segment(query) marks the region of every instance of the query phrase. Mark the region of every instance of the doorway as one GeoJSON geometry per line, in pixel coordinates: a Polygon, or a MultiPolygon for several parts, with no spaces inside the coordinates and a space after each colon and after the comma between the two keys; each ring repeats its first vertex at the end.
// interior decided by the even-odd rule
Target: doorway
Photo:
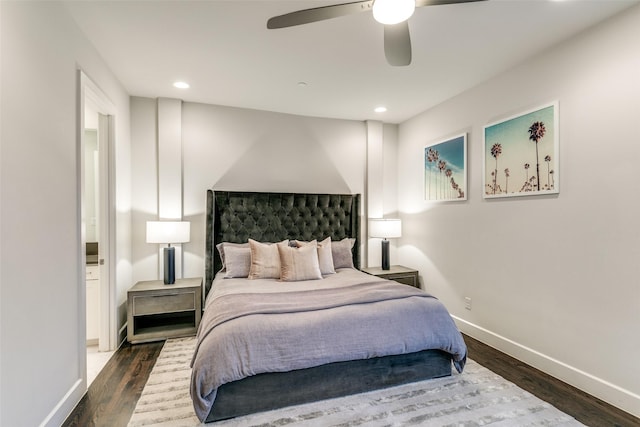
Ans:
{"type": "Polygon", "coordinates": [[[82,350],[86,366],[85,372],[88,386],[107,362],[115,349],[115,299],[113,242],[114,220],[112,157],[114,142],[114,131],[115,109],[109,100],[102,92],[84,73],[80,72],[81,121],[80,125],[81,201],[81,231],[83,252],[81,256],[84,281],[81,285],[79,302],[84,305],[79,311],[84,314],[85,324],[79,328],[86,333],[80,337],[80,342],[84,345],[82,350]]]}

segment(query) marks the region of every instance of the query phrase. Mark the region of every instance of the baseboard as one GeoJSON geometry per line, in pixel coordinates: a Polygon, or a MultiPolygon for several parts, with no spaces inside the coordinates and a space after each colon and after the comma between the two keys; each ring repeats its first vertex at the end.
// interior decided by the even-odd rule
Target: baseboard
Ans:
{"type": "MultiPolygon", "coordinates": [[[[41,422],[40,427],[57,427],[63,424],[63,423],[84,395],[86,391],[86,387],[81,387],[83,380],[80,379],[76,381],[65,395],[45,419],[41,422]]],[[[125,342],[127,334],[127,324],[126,323],[119,329],[115,351],[125,342]]]]}
{"type": "Polygon", "coordinates": [[[452,316],[458,327],[462,332],[492,347],[571,385],[639,418],[640,416],[640,396],[630,391],[548,356],[458,317],[452,316]]]}
{"type": "Polygon", "coordinates": [[[40,427],[57,427],[63,424],[67,417],[72,412],[76,405],[82,398],[86,390],[86,386],[80,387],[84,384],[84,380],[78,379],[72,386],[66,394],[43,421],[40,425],[40,427]]]}

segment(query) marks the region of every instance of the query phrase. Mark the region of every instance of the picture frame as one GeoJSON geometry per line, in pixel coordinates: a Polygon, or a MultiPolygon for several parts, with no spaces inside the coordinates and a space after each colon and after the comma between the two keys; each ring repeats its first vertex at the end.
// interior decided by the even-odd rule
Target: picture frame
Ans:
{"type": "Polygon", "coordinates": [[[558,100],[484,126],[483,183],[483,197],[487,199],[492,198],[559,194],[559,140],[558,117],[559,113],[558,100]]]}
{"type": "Polygon", "coordinates": [[[424,147],[423,154],[423,164],[424,174],[423,178],[424,190],[424,199],[428,202],[457,201],[467,201],[467,132],[435,142],[424,147]]]}

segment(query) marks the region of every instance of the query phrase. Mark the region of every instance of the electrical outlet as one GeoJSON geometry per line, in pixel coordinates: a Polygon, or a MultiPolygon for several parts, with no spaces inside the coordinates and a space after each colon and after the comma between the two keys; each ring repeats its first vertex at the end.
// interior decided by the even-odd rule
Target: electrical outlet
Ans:
{"type": "Polygon", "coordinates": [[[472,308],[472,301],[471,297],[465,297],[465,307],[467,310],[471,310],[472,308]]]}

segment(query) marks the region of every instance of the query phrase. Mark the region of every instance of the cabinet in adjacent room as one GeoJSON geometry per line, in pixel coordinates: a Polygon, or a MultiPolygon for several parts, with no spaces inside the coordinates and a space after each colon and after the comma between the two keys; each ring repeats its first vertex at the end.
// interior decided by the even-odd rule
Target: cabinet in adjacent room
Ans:
{"type": "Polygon", "coordinates": [[[98,343],[99,336],[100,304],[100,286],[99,265],[86,265],[86,333],[87,345],[94,345],[98,343]]]}

